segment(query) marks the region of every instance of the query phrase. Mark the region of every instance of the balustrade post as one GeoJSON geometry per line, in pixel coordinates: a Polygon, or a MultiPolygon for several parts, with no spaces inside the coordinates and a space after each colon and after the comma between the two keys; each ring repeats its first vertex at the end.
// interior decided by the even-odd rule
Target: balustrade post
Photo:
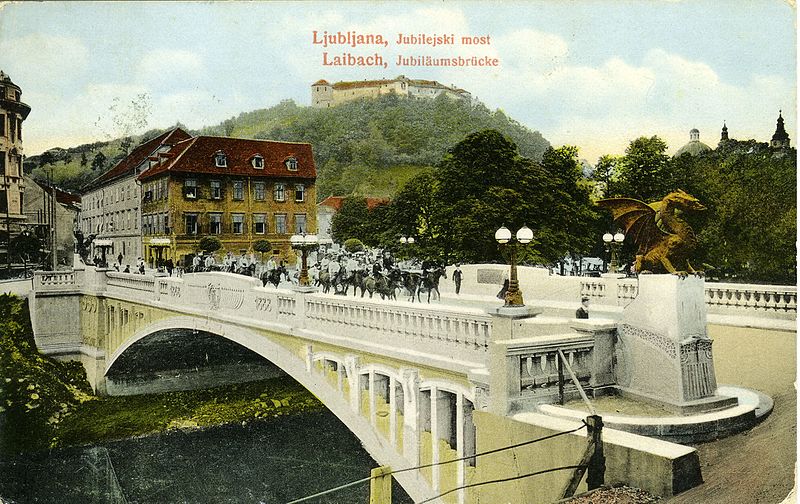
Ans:
{"type": "Polygon", "coordinates": [[[421,422],[419,408],[420,395],[419,378],[419,370],[406,368],[401,370],[402,377],[403,397],[403,453],[406,459],[413,464],[420,463],[420,453],[419,449],[420,439],[419,435],[421,422]]]}

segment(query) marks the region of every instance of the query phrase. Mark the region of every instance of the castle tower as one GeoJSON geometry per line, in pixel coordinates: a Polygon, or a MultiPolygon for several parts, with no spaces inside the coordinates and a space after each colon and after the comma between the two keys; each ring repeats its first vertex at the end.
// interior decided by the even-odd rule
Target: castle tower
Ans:
{"type": "Polygon", "coordinates": [[[4,178],[0,182],[0,241],[2,249],[0,253],[0,261],[5,264],[8,260],[6,241],[7,232],[11,238],[20,233],[25,219],[23,212],[23,194],[24,190],[23,173],[22,123],[27,117],[31,109],[28,105],[20,101],[22,89],[11,81],[11,79],[0,69],[0,172],[4,178]]]}
{"type": "Polygon", "coordinates": [[[788,148],[790,145],[790,140],[789,136],[784,127],[784,121],[782,117],[782,111],[779,111],[779,116],[777,120],[776,130],[772,137],[772,139],[770,143],[770,147],[775,148],[788,148]]]}
{"type": "Polygon", "coordinates": [[[725,122],[724,121],[723,126],[721,133],[721,137],[720,142],[723,142],[729,140],[728,130],[725,122]]]}
{"type": "Polygon", "coordinates": [[[328,108],[333,106],[333,90],[331,84],[323,79],[312,84],[311,89],[311,101],[312,107],[319,108],[328,108]]]}

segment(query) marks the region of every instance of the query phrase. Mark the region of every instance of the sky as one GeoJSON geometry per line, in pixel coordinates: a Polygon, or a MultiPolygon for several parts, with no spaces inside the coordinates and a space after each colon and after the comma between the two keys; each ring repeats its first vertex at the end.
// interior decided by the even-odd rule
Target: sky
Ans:
{"type": "Polygon", "coordinates": [[[121,130],[114,120],[129,118],[129,104],[145,94],[147,125],[135,132],[172,126],[178,121],[192,129],[212,125],[241,112],[269,107],[285,99],[310,106],[310,85],[322,78],[330,81],[390,78],[403,74],[411,78],[434,80],[466,89],[492,110],[497,109],[542,135],[554,145],[578,145],[580,157],[594,163],[602,154],[621,154],[634,137],[658,135],[668,143],[670,155],[688,141],[690,128],[700,129],[701,141],[716,147],[724,120],[732,138],[769,141],[781,108],[792,143],[796,143],[796,11],[783,0],[680,1],[552,0],[548,1],[424,2],[75,2],[5,3],[0,10],[0,67],[22,90],[22,100],[33,108],[24,125],[24,151],[30,156],[56,146],[65,147],[116,137],[121,130]],[[490,56],[499,59],[498,67],[398,67],[397,54],[442,57],[490,56]],[[486,45],[400,46],[394,43],[399,33],[465,36],[490,36],[486,45]],[[323,46],[313,43],[313,32],[383,34],[389,46],[323,46]],[[323,66],[323,52],[332,56],[347,52],[356,55],[381,54],[388,67],[323,66]]]}

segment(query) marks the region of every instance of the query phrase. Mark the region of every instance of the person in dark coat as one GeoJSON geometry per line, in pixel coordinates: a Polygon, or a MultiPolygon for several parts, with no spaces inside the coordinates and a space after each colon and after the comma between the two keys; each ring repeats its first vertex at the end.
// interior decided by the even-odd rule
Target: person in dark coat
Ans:
{"type": "Polygon", "coordinates": [[[506,278],[500,291],[498,292],[497,297],[499,299],[505,299],[505,296],[509,288],[509,283],[510,283],[508,278],[506,278]]]}
{"type": "Polygon", "coordinates": [[[172,259],[168,258],[165,265],[169,276],[172,276],[173,271],[174,267],[174,263],[172,259]]]}
{"type": "Polygon", "coordinates": [[[456,264],[452,275],[452,279],[455,285],[455,293],[458,295],[460,292],[461,285],[463,278],[463,273],[460,268],[460,264],[456,264]]]}
{"type": "Polygon", "coordinates": [[[589,319],[589,301],[590,301],[588,297],[583,297],[581,301],[581,306],[576,311],[575,317],[578,319],[589,319]]]}

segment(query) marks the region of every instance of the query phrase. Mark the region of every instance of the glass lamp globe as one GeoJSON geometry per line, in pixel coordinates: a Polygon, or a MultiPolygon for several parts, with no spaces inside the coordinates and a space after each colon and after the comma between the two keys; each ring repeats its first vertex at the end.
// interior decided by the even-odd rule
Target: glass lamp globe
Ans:
{"type": "Polygon", "coordinates": [[[406,244],[407,242],[407,238],[405,236],[401,236],[399,241],[400,241],[401,244],[406,244]]]}
{"type": "Polygon", "coordinates": [[[415,243],[415,239],[413,237],[409,237],[407,240],[408,245],[409,244],[413,244],[415,243]]]}
{"type": "Polygon", "coordinates": [[[519,243],[526,244],[531,242],[533,238],[533,231],[525,225],[516,232],[516,237],[519,243]]]}
{"type": "Polygon", "coordinates": [[[614,236],[613,238],[615,242],[620,243],[624,242],[625,236],[622,232],[617,232],[614,236]]]}
{"type": "Polygon", "coordinates": [[[605,243],[610,243],[613,241],[614,237],[611,233],[605,233],[602,238],[605,243]]]}
{"type": "Polygon", "coordinates": [[[503,244],[507,243],[511,240],[512,235],[510,230],[504,226],[503,226],[497,230],[495,234],[495,238],[498,243],[503,244]]]}

